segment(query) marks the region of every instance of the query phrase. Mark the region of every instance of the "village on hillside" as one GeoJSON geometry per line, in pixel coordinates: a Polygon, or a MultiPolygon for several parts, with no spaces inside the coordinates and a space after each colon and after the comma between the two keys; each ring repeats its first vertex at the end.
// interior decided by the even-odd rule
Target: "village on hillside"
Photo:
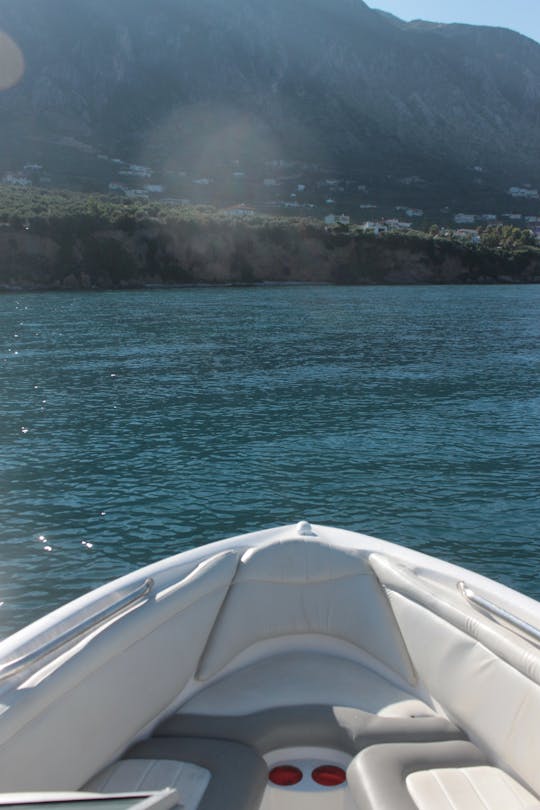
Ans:
{"type": "MultiPolygon", "coordinates": [[[[460,210],[449,202],[441,206],[429,183],[419,176],[385,177],[383,184],[355,175],[332,174],[322,166],[281,159],[269,160],[260,165],[244,166],[239,159],[210,173],[195,168],[157,169],[142,163],[131,163],[117,156],[110,156],[74,139],[64,139],[57,144],[71,160],[54,161],[54,165],[30,161],[5,171],[0,177],[1,184],[21,188],[70,188],[110,195],[115,198],[154,200],[166,205],[183,206],[209,205],[229,216],[239,218],[292,215],[322,220],[328,229],[346,229],[352,226],[375,236],[393,232],[424,231],[436,236],[453,238],[473,244],[480,243],[482,231],[499,226],[510,226],[523,230],[540,244],[540,193],[529,182],[498,189],[499,210],[460,210]]],[[[483,167],[474,165],[471,169],[471,189],[476,190],[482,185],[483,167]]]]}

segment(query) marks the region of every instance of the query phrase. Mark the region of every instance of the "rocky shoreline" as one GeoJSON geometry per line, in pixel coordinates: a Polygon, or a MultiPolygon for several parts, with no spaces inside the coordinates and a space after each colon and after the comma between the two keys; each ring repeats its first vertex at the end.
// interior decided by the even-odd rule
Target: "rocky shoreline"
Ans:
{"type": "Polygon", "coordinates": [[[417,234],[377,237],[346,231],[329,231],[307,221],[289,225],[267,221],[258,225],[209,218],[205,221],[149,221],[123,228],[117,227],[70,231],[62,227],[38,233],[32,229],[4,227],[0,229],[0,291],[45,290],[103,290],[192,285],[224,285],[274,283],[386,284],[447,284],[540,283],[540,250],[532,248],[510,251],[490,250],[417,234]]]}

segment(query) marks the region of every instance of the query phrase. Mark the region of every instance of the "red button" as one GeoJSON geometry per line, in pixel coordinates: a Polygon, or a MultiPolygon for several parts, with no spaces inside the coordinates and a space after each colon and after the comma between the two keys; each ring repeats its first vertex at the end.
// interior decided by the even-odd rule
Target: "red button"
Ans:
{"type": "Polygon", "coordinates": [[[281,765],[273,768],[269,774],[269,780],[274,784],[281,786],[291,786],[300,782],[303,777],[302,771],[297,767],[289,765],[281,765]]]}
{"type": "Polygon", "coordinates": [[[312,779],[318,784],[322,786],[333,787],[342,784],[346,781],[346,773],[342,768],[330,765],[322,765],[313,770],[312,775],[312,779]]]}

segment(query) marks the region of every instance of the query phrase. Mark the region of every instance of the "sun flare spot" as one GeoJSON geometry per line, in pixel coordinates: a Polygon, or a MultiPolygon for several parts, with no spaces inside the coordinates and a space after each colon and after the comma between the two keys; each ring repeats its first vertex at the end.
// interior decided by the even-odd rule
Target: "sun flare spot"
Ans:
{"type": "Polygon", "coordinates": [[[19,47],[10,36],[0,30],[0,90],[6,90],[16,85],[24,75],[25,65],[24,57],[19,47]]]}

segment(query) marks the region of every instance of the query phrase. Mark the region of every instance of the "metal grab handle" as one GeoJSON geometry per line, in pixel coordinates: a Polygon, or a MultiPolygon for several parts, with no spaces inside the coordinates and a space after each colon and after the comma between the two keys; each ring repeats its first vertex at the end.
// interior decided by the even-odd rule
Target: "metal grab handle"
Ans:
{"type": "Polygon", "coordinates": [[[19,657],[0,665],[0,681],[12,676],[32,664],[40,660],[65,645],[76,640],[101,624],[125,610],[130,606],[147,596],[153,587],[154,579],[148,578],[142,584],[119,599],[112,604],[89,616],[80,622],[44,644],[19,657]]]}
{"type": "Polygon", "coordinates": [[[474,593],[472,589],[467,586],[465,582],[461,581],[457,585],[458,590],[461,594],[469,603],[486,611],[502,619],[514,628],[533,639],[535,642],[540,643],[540,630],[527,622],[523,620],[492,602],[474,593]]]}

